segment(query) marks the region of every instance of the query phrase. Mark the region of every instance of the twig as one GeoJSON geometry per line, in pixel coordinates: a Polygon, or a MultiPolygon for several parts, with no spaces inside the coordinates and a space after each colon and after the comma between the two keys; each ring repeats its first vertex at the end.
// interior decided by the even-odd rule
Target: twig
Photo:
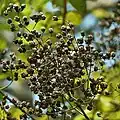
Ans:
{"type": "Polygon", "coordinates": [[[38,22],[37,21],[33,27],[33,30],[35,28],[38,22]]]}
{"type": "Polygon", "coordinates": [[[63,20],[63,24],[65,24],[65,20],[67,11],[67,0],[64,0],[64,7],[63,20]]]}
{"type": "Polygon", "coordinates": [[[80,104],[78,104],[76,98],[75,99],[72,95],[72,97],[76,102],[77,107],[79,107],[81,111],[86,119],[87,120],[91,120],[89,118],[82,108],[80,104]]]}
{"type": "MultiPolygon", "coordinates": [[[[27,114],[31,119],[32,117],[32,120],[35,120],[35,118],[34,118],[24,110],[17,106],[17,104],[16,104],[11,100],[12,99],[7,96],[7,101],[8,100],[13,104],[14,104],[15,107],[20,109],[23,113],[27,114]]],[[[0,89],[0,94],[3,94],[1,95],[6,96],[1,90],[0,89]]]]}
{"type": "Polygon", "coordinates": [[[1,87],[0,86],[0,90],[3,90],[9,87],[13,82],[13,79],[8,85],[1,87]]]}
{"type": "Polygon", "coordinates": [[[65,96],[63,94],[63,96],[73,109],[75,109],[78,113],[83,114],[75,107],[73,107],[73,106],[65,96]]]}

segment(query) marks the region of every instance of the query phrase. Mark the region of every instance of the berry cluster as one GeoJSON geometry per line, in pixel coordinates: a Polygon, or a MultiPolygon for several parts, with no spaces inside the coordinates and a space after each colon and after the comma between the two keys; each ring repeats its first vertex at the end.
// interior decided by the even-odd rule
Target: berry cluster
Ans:
{"type": "MultiPolygon", "coordinates": [[[[116,51],[120,50],[120,43],[119,39],[120,33],[120,25],[119,27],[120,19],[120,1],[118,0],[118,1],[115,8],[113,10],[112,16],[106,17],[100,21],[99,26],[100,24],[101,29],[101,33],[100,40],[101,40],[100,42],[102,43],[100,47],[102,47],[102,49],[104,49],[108,51],[114,51],[118,52],[116,51]],[[103,32],[105,30],[108,32],[103,32]]],[[[120,60],[119,56],[120,55],[117,56],[120,60]]]]}
{"type": "MultiPolygon", "coordinates": [[[[92,75],[93,72],[101,71],[104,64],[104,60],[109,59],[115,57],[115,54],[113,52],[104,54],[100,51],[96,50],[93,43],[94,37],[92,34],[86,35],[82,30],[80,38],[75,39],[74,29],[74,25],[68,22],[60,27],[59,33],[54,32],[54,28],[48,28],[48,32],[45,27],[41,27],[39,31],[36,30],[35,27],[30,31],[27,27],[30,23],[30,21],[34,21],[36,26],[38,22],[46,19],[46,16],[41,12],[38,14],[33,15],[28,18],[27,16],[18,16],[24,9],[26,5],[16,6],[18,5],[10,3],[3,15],[8,16],[11,11],[13,11],[17,14],[14,19],[8,18],[7,22],[10,26],[12,33],[17,31],[16,36],[18,37],[12,42],[18,46],[17,52],[25,54],[29,54],[27,57],[27,62],[22,61],[21,59],[17,59],[17,57],[14,52],[10,54],[10,60],[2,60],[2,72],[13,72],[12,76],[8,76],[7,80],[8,79],[12,81],[17,81],[20,77],[24,80],[28,81],[28,85],[31,91],[35,94],[39,96],[39,100],[35,100],[33,107],[31,107],[29,103],[25,102],[27,101],[18,102],[14,99],[11,99],[7,96],[5,100],[3,99],[2,105],[4,109],[8,109],[8,108],[4,102],[7,99],[12,103],[24,113],[19,119],[27,119],[27,117],[31,117],[33,120],[36,116],[38,117],[45,114],[54,118],[70,114],[74,115],[74,109],[78,112],[83,114],[85,118],[89,120],[88,116],[87,116],[82,107],[83,106],[87,107],[88,110],[92,110],[93,106],[93,100],[97,94],[104,94],[108,84],[104,81],[104,77],[100,76],[96,80],[92,75]],[[44,38],[45,34],[49,34],[48,39],[44,38]],[[79,91],[82,95],[75,95],[79,91]],[[55,37],[55,43],[51,40],[55,37]],[[19,71],[23,71],[22,73],[19,71]]],[[[53,16],[53,21],[57,22],[59,20],[57,16],[53,16]]],[[[3,91],[0,93],[4,95],[3,91]]]]}

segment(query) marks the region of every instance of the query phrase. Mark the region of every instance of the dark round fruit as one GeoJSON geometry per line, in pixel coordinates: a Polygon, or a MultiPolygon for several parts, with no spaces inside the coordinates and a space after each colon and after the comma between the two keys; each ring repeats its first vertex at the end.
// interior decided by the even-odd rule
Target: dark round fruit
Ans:
{"type": "Polygon", "coordinates": [[[12,23],[12,19],[10,18],[8,18],[7,23],[10,24],[12,23]]]}
{"type": "Polygon", "coordinates": [[[53,16],[52,19],[54,21],[58,21],[58,17],[57,16],[53,16]]]}

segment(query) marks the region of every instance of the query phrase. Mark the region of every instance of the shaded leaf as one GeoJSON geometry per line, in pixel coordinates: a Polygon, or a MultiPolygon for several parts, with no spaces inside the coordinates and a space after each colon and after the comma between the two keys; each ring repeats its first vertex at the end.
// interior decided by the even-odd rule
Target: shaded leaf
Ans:
{"type": "Polygon", "coordinates": [[[48,1],[49,0],[32,0],[31,2],[32,6],[36,11],[40,11],[44,9],[43,8],[46,4],[48,1]]]}
{"type": "Polygon", "coordinates": [[[85,15],[86,11],[86,0],[69,0],[69,1],[72,5],[74,8],[77,8],[75,9],[81,13],[81,15],[85,15]]]}

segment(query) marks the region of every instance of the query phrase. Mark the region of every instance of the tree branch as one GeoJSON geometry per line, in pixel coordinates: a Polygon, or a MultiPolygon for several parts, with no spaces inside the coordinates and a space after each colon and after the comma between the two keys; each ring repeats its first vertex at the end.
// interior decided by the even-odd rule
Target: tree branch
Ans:
{"type": "MultiPolygon", "coordinates": [[[[17,106],[17,104],[16,104],[11,100],[12,99],[7,96],[7,99],[8,100],[17,108],[19,108],[22,112],[26,114],[31,118],[33,119],[31,120],[35,120],[35,118],[34,118],[24,110],[17,106]]],[[[1,90],[0,89],[0,94],[3,94],[1,95],[6,96],[1,90]]]]}
{"type": "Polygon", "coordinates": [[[64,7],[63,20],[63,24],[65,24],[66,15],[67,11],[67,0],[64,0],[64,7]]]}

